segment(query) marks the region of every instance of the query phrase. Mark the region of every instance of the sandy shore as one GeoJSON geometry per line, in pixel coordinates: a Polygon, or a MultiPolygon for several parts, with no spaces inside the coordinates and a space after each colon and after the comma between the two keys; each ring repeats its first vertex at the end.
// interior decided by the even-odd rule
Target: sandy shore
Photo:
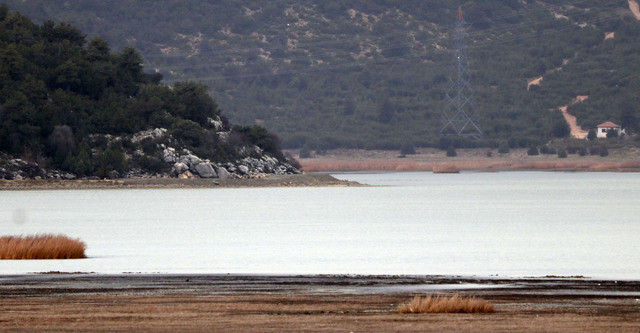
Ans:
{"type": "Polygon", "coordinates": [[[127,275],[46,274],[44,275],[0,276],[0,331],[211,331],[289,332],[310,331],[359,332],[492,331],[587,332],[637,332],[640,325],[640,281],[599,281],[577,278],[541,278],[515,279],[426,276],[268,276],[204,275],[127,275]],[[413,296],[433,293],[470,295],[480,297],[494,304],[497,312],[488,314],[399,314],[394,311],[399,304],[408,302],[413,296]]]}
{"type": "Polygon", "coordinates": [[[283,175],[269,175],[263,178],[223,179],[207,179],[147,178],[138,178],[107,180],[20,180],[14,181],[0,180],[0,190],[49,190],[86,189],[159,188],[230,188],[253,187],[298,187],[321,186],[359,186],[354,182],[339,180],[327,174],[319,173],[283,175]]]}

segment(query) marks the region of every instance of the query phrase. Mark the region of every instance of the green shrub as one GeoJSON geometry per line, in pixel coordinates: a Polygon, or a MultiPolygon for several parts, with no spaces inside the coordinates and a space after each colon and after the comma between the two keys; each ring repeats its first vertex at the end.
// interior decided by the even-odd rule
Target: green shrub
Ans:
{"type": "Polygon", "coordinates": [[[509,145],[505,142],[502,142],[499,147],[498,149],[498,153],[501,154],[508,154],[510,151],[509,145]]]}
{"type": "Polygon", "coordinates": [[[157,157],[145,155],[140,157],[138,161],[140,168],[146,171],[157,173],[161,173],[162,172],[167,171],[168,167],[166,163],[157,157]]]}
{"type": "Polygon", "coordinates": [[[537,147],[534,146],[532,147],[527,151],[527,155],[531,156],[535,156],[539,155],[539,152],[537,147]]]}
{"type": "Polygon", "coordinates": [[[566,158],[568,157],[567,153],[564,149],[560,149],[557,154],[558,156],[558,158],[566,158]]]}
{"type": "Polygon", "coordinates": [[[416,154],[416,152],[414,146],[409,142],[405,142],[402,146],[400,152],[400,154],[405,155],[412,155],[416,154]]]}
{"type": "Polygon", "coordinates": [[[307,144],[306,144],[300,149],[299,156],[301,158],[310,158],[311,156],[311,150],[309,145],[307,144]]]}
{"type": "Polygon", "coordinates": [[[571,131],[570,127],[564,119],[556,121],[553,125],[552,132],[552,133],[554,137],[560,138],[565,137],[569,135],[571,131]]]}
{"type": "Polygon", "coordinates": [[[587,154],[587,149],[585,148],[580,148],[578,151],[579,156],[586,156],[587,154]]]}
{"type": "Polygon", "coordinates": [[[601,147],[599,150],[599,156],[604,157],[608,156],[609,154],[607,147],[601,147]]]}
{"type": "Polygon", "coordinates": [[[457,153],[454,147],[453,146],[449,146],[448,150],[447,148],[446,156],[449,157],[456,157],[457,155],[457,153]]]}
{"type": "Polygon", "coordinates": [[[539,152],[542,154],[549,154],[549,147],[547,145],[543,145],[545,146],[542,146],[539,152]]]}

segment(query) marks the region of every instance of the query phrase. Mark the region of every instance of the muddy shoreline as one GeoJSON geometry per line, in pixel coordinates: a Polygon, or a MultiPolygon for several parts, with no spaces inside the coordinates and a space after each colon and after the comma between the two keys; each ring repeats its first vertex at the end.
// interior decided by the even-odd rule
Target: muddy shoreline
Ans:
{"type": "Polygon", "coordinates": [[[261,275],[142,275],[132,274],[110,275],[86,274],[30,274],[0,276],[0,319],[2,330],[29,331],[132,331],[148,330],[159,331],[241,331],[264,332],[325,331],[370,332],[405,331],[413,332],[436,331],[497,331],[592,332],[603,331],[636,332],[640,324],[640,281],[602,281],[583,278],[521,278],[433,276],[372,276],[338,275],[275,276],[261,275]],[[408,302],[413,296],[433,293],[480,297],[495,304],[495,314],[399,314],[394,311],[399,304],[408,302]]]}
{"type": "Polygon", "coordinates": [[[515,278],[502,277],[394,275],[273,275],[205,274],[108,274],[47,272],[43,273],[8,275],[0,276],[0,297],[16,297],[41,294],[50,296],[122,293],[130,294],[155,292],[159,294],[193,292],[211,295],[218,295],[275,292],[307,295],[328,294],[366,294],[444,292],[473,292],[477,294],[520,293],[565,295],[622,296],[633,296],[640,299],[640,280],[604,280],[581,277],[558,277],[554,276],[515,278]]]}
{"type": "Polygon", "coordinates": [[[355,182],[339,180],[326,173],[309,173],[307,174],[275,175],[268,175],[258,178],[232,178],[228,179],[212,178],[207,179],[203,178],[188,179],[168,178],[130,178],[110,180],[55,180],[51,179],[43,180],[0,180],[0,190],[59,190],[82,189],[141,189],[164,188],[235,188],[258,187],[298,187],[363,186],[355,182]]]}

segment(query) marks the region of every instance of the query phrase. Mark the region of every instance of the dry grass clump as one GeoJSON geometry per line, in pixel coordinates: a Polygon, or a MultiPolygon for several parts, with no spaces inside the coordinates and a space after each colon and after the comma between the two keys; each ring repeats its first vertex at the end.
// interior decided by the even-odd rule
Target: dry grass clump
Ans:
{"type": "Polygon", "coordinates": [[[72,239],[64,235],[43,234],[32,236],[4,236],[0,237],[0,259],[73,259],[86,258],[85,252],[86,244],[78,239],[72,239]]]}
{"type": "Polygon", "coordinates": [[[430,296],[424,297],[416,296],[409,304],[401,304],[397,309],[397,313],[490,313],[494,312],[494,305],[482,299],[477,299],[473,297],[462,297],[455,295],[450,297],[444,296],[430,296]]]}
{"type": "Polygon", "coordinates": [[[457,165],[453,164],[437,164],[432,167],[433,173],[459,173],[460,169],[457,165]]]}

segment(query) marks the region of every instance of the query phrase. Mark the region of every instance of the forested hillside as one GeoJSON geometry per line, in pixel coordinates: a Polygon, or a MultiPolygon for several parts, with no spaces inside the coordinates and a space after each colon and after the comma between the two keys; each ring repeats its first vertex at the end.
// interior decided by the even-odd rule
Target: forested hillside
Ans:
{"type": "Polygon", "coordinates": [[[210,93],[232,121],[248,125],[260,124],[277,133],[287,147],[313,146],[319,148],[347,147],[362,148],[398,148],[406,141],[422,146],[437,146],[440,139],[441,111],[450,73],[452,37],[458,6],[462,8],[468,27],[466,41],[474,95],[485,139],[478,141],[454,141],[457,146],[497,145],[506,141],[513,147],[525,147],[568,135],[568,128],[557,108],[569,104],[578,96],[590,96],[568,108],[585,130],[605,121],[621,123],[630,134],[638,130],[640,77],[640,63],[637,50],[640,45],[640,22],[632,15],[628,0],[566,0],[401,1],[223,0],[214,2],[201,0],[113,1],[89,0],[80,1],[4,0],[14,9],[39,22],[51,19],[76,25],[91,37],[100,36],[125,55],[129,46],[140,50],[146,69],[162,73],[165,83],[171,84],[187,79],[208,84],[210,93]],[[530,81],[541,77],[539,84],[527,85],[530,81]]]}
{"type": "Polygon", "coordinates": [[[48,177],[40,167],[61,170],[70,178],[90,176],[121,177],[128,174],[165,173],[183,174],[189,168],[195,175],[206,176],[227,175],[239,170],[239,174],[258,172],[296,172],[286,164],[277,138],[260,126],[231,126],[203,84],[188,82],[175,83],[172,87],[158,83],[162,77],[156,73],[145,74],[141,55],[134,49],[126,46],[118,53],[112,53],[108,42],[98,36],[87,41],[82,31],[68,24],[46,21],[40,25],[32,23],[28,18],[8,9],[6,5],[0,5],[0,178],[29,177],[48,177]],[[264,160],[260,165],[255,159],[264,160]]]}

